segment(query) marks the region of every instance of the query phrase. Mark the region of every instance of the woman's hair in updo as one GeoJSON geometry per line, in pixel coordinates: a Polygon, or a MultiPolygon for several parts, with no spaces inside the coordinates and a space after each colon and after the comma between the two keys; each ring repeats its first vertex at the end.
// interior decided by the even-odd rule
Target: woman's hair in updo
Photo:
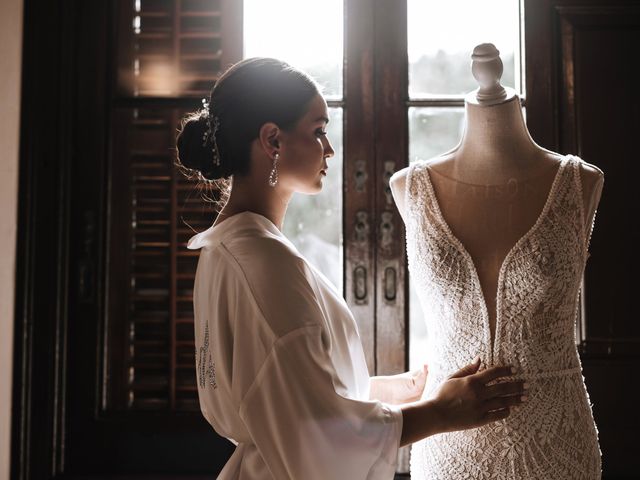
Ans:
{"type": "Polygon", "coordinates": [[[182,127],[177,137],[178,165],[201,175],[203,179],[210,180],[225,179],[235,175],[243,176],[249,173],[251,142],[259,136],[260,127],[270,121],[284,130],[290,130],[306,112],[309,102],[321,91],[315,81],[305,73],[279,60],[268,58],[250,58],[237,63],[224,72],[212,89],[207,107],[187,115],[182,122],[182,127]],[[218,123],[214,138],[204,139],[211,135],[208,119],[217,117],[218,123]],[[214,161],[213,140],[217,146],[218,164],[214,161]]]}

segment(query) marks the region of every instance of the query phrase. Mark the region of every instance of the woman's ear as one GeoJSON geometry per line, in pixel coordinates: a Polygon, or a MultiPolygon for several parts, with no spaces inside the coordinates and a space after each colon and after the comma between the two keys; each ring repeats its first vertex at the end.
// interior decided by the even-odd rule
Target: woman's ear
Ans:
{"type": "Polygon", "coordinates": [[[272,157],[274,152],[280,148],[280,140],[281,132],[278,126],[272,122],[267,122],[260,128],[259,135],[259,142],[260,146],[267,156],[272,157]]]}

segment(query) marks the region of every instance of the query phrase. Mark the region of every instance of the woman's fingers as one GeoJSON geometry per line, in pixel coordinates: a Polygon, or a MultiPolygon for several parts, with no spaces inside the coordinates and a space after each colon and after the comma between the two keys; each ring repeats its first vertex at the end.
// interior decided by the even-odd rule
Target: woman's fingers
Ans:
{"type": "Polygon", "coordinates": [[[421,382],[425,382],[428,375],[428,366],[427,364],[423,364],[422,368],[417,369],[411,372],[411,378],[417,383],[421,382]]]}
{"type": "Polygon", "coordinates": [[[484,402],[484,411],[491,411],[504,409],[512,406],[516,406],[524,403],[527,399],[527,397],[523,395],[517,396],[508,396],[492,398],[484,402]]]}
{"type": "Polygon", "coordinates": [[[422,397],[428,374],[428,367],[425,363],[422,368],[409,372],[403,376],[406,395],[405,395],[401,403],[405,403],[418,400],[422,397]]]}
{"type": "Polygon", "coordinates": [[[516,395],[521,395],[525,393],[526,389],[526,384],[522,381],[508,381],[485,387],[483,396],[486,400],[494,397],[516,395]]]}
{"type": "Polygon", "coordinates": [[[486,384],[490,382],[499,378],[511,376],[515,373],[515,368],[508,366],[501,366],[499,367],[494,367],[488,368],[476,374],[475,378],[483,384],[486,384]]]}
{"type": "Polygon", "coordinates": [[[505,408],[503,409],[486,412],[483,417],[486,422],[489,423],[507,418],[511,413],[509,408],[505,408]]]}
{"type": "Polygon", "coordinates": [[[414,371],[412,375],[412,379],[414,386],[421,394],[424,389],[426,382],[428,374],[428,367],[425,363],[422,368],[414,371]]]}
{"type": "Polygon", "coordinates": [[[454,373],[448,378],[460,378],[474,374],[477,372],[480,366],[480,359],[478,356],[472,364],[467,365],[454,373]]]}

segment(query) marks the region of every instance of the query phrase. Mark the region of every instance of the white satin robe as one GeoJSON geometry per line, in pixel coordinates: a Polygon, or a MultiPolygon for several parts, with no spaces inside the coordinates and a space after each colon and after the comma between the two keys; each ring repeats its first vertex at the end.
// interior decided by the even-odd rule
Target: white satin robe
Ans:
{"type": "Polygon", "coordinates": [[[201,249],[194,288],[196,360],[199,400],[203,415],[218,433],[237,444],[237,448],[218,478],[248,480],[276,479],[322,480],[393,479],[402,427],[402,414],[399,407],[369,400],[369,375],[356,323],[343,298],[323,275],[308,263],[271,221],[253,212],[242,212],[190,238],[188,248],[201,249]]]}

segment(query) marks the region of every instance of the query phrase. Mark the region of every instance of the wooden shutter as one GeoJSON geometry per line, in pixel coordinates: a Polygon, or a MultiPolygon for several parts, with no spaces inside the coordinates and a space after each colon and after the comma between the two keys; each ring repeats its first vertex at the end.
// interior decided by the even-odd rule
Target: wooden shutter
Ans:
{"type": "Polygon", "coordinates": [[[175,165],[175,139],[183,113],[200,107],[200,98],[206,97],[223,69],[241,58],[241,2],[218,0],[121,0],[119,4],[116,91],[112,111],[113,140],[110,191],[110,236],[108,337],[105,342],[107,367],[103,408],[132,411],[152,410],[195,411],[199,410],[195,377],[192,296],[193,281],[199,252],[186,249],[187,240],[192,235],[209,227],[215,218],[215,191],[202,191],[202,182],[187,179],[175,165]]]}
{"type": "Polygon", "coordinates": [[[242,2],[231,0],[121,0],[119,16],[119,42],[117,83],[118,91],[122,96],[174,97],[179,96],[206,96],[221,71],[241,57],[242,30],[241,26],[242,2]]]}
{"type": "MultiPolygon", "coordinates": [[[[111,329],[112,350],[113,381],[120,379],[122,386],[113,385],[113,391],[117,393],[113,403],[127,409],[161,409],[198,410],[194,360],[192,290],[199,251],[188,250],[185,246],[190,235],[207,228],[215,217],[215,211],[196,181],[189,181],[175,166],[174,138],[182,111],[175,108],[145,108],[118,109],[114,117],[115,151],[113,169],[113,206],[112,265],[114,273],[111,292],[112,304],[111,329]],[[123,337],[121,351],[117,353],[119,336],[123,337]]],[[[216,197],[216,192],[209,192],[207,197],[216,197]]]]}

